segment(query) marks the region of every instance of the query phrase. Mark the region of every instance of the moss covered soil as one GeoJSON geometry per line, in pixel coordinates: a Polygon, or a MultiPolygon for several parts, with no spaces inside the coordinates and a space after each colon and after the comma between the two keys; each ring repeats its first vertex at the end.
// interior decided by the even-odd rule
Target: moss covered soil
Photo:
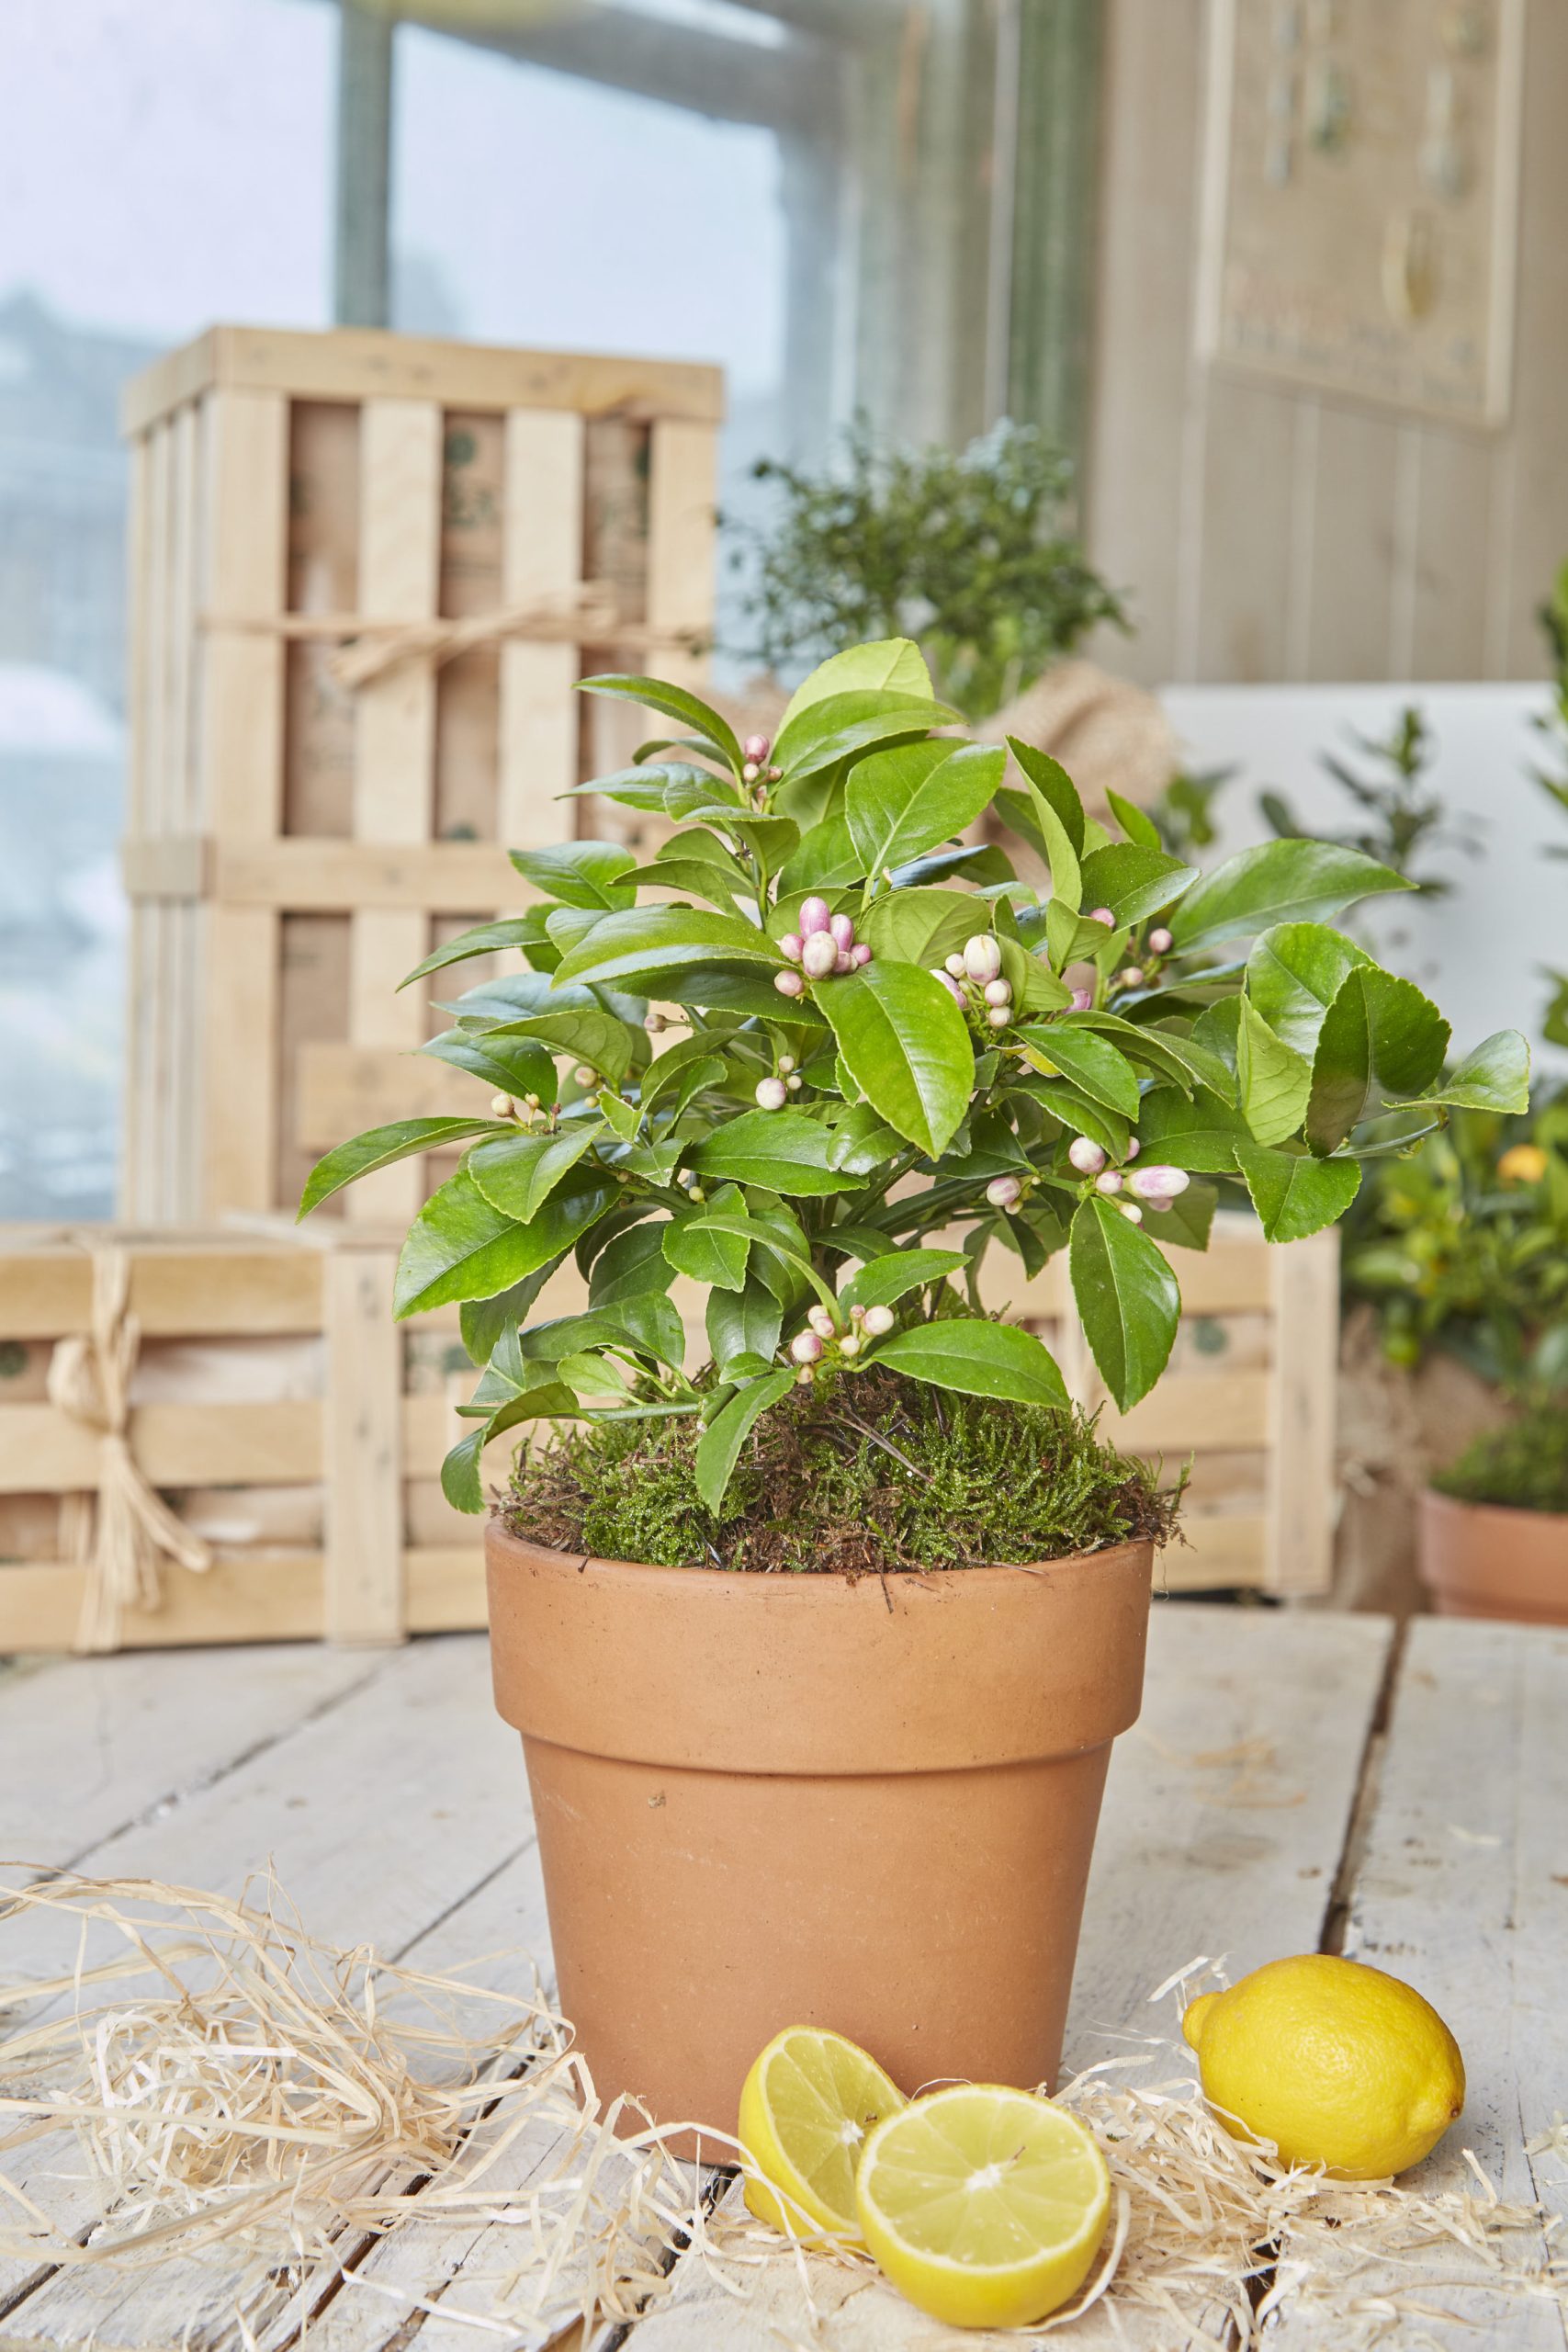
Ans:
{"type": "Polygon", "coordinates": [[[1432,1480],[1438,1491],[1461,1501],[1568,1515],[1568,1398],[1539,1404],[1502,1428],[1478,1436],[1450,1468],[1432,1480]]]}
{"type": "Polygon", "coordinates": [[[865,1574],[1040,1562],[1145,1537],[1163,1544],[1173,1531],[1179,1489],[1162,1491],[1156,1473],[1104,1444],[1085,1415],[961,1396],[871,1370],[825,1388],[792,1395],[759,1422],[743,1449],[719,1515],[707,1510],[696,1490],[694,1460],[701,1430],[694,1418],[601,1422],[525,1442],[499,1510],[506,1527],[528,1540],[569,1552],[651,1564],[769,1572],[865,1574]]]}

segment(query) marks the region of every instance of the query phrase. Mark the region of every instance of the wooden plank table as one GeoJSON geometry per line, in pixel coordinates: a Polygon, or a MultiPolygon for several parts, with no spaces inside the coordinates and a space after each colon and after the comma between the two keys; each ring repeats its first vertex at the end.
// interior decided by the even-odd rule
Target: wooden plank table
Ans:
{"type": "MultiPolygon", "coordinates": [[[[1471,2064],[1467,2116],[1419,2177],[1431,2188],[1458,2183],[1468,2148],[1506,2198],[1568,2208],[1568,2168],[1525,2151],[1568,2100],[1568,1633],[1420,1620],[1399,1651],[1382,1619],[1159,1601],[1155,1611],[1144,1719],[1115,1752],[1089,1894],[1066,2058],[1076,2070],[1170,2027],[1150,1992],[1197,1955],[1224,1956],[1233,1977],[1280,1952],[1342,1948],[1411,1978],[1453,2019],[1471,2064]]],[[[384,1653],[299,1646],[128,1655],[0,1669],[0,1853],[104,1876],[142,1875],[231,1894],[268,1863],[314,1933],[437,1972],[488,1954],[487,1982],[525,1989],[530,1952],[549,1979],[542,1894],[517,1740],[491,1713],[483,1639],[453,1635],[384,1653]]],[[[160,2352],[175,2345],[206,2352],[440,2352],[543,2339],[476,2331],[464,2287],[498,2267],[497,2230],[432,2222],[346,2252],[361,2272],[355,2292],[339,2292],[335,2264],[239,2295],[220,2256],[134,2275],[0,2264],[0,2352],[160,2352]]],[[[826,2352],[928,2352],[972,2342],[923,2320],[880,2281],[814,2260],[738,2304],[694,2266],[630,2333],[606,2330],[592,2352],[767,2352],[807,2343],[826,2352]]],[[[1568,2347],[1561,2312],[1547,2302],[1501,2301],[1440,2259],[1421,2271],[1423,2317],[1369,2320],[1368,2345],[1568,2347]]],[[[8,1926],[0,1959],[5,1981],[54,1973],[59,1930],[32,1917],[8,1926]]],[[[1100,2310],[1061,2341],[1182,2352],[1170,2335],[1100,2310]]],[[[1269,2328],[1270,2352],[1359,2344],[1288,2299],[1269,2328]]],[[[70,2173],[70,2144],[30,2151],[36,2175],[70,2173]]],[[[1368,2291],[1409,2286],[1409,2269],[1368,2291]]]]}

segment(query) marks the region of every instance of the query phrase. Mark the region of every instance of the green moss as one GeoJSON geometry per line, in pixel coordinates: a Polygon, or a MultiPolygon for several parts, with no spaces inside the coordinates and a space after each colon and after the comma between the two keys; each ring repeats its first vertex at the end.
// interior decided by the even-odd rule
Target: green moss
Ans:
{"type": "Polygon", "coordinates": [[[1568,1400],[1538,1404],[1512,1423],[1477,1438],[1450,1468],[1432,1480],[1438,1491],[1465,1501],[1554,1513],[1568,1513],[1568,1400]]]}
{"type": "Polygon", "coordinates": [[[792,1396],[761,1420],[742,1453],[718,1517],[700,1502],[693,1468],[699,1430],[694,1419],[604,1423],[570,1430],[550,1445],[525,1444],[501,1515],[513,1532],[565,1550],[667,1566],[702,1565],[763,1571],[856,1573],[1043,1561],[1146,1535],[1163,1543],[1172,1529],[1177,1496],[1160,1493],[1154,1472],[1101,1443],[1086,1416],[958,1396],[870,1372],[825,1393],[792,1396]]]}

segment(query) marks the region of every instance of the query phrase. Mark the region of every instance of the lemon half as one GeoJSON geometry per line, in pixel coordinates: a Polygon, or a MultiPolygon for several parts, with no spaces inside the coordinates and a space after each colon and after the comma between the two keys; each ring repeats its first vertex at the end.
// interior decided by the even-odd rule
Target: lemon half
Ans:
{"type": "Polygon", "coordinates": [[[764,2180],[746,2177],[743,2194],[749,2211],[783,2232],[808,2239],[810,2221],[856,2245],[863,2243],[854,2198],[855,2172],[866,2137],[875,2123],[904,2108],[904,2096],[874,2059],[855,2043],[830,2031],[796,2026],[779,2033],[761,2052],[746,2078],[739,2104],[739,2136],[745,2153],[764,2180]],[[791,2201],[787,2207],[771,2191],[769,2182],[791,2201]]]}
{"type": "Polygon", "coordinates": [[[854,2186],[864,2240],[889,2279],[919,2308],[957,2327],[1021,2326],[1040,2321],[1077,2292],[1091,2268],[1110,2212],[1110,2182],[1105,2159],[1092,2135],[1077,2118],[1043,2098],[1014,2088],[963,2084],[918,2099],[879,2123],[868,2137],[854,2186]]]}
{"type": "Polygon", "coordinates": [[[1463,2108],[1465,2090],[1463,2061],[1455,2039],[1435,2009],[1412,1987],[1375,1968],[1335,1955],[1313,1954],[1267,1963],[1225,1991],[1199,1996],[1183,2014],[1183,2034],[1198,2054],[1203,2091],[1226,2124],[1234,2117],[1254,2136],[1273,2143],[1287,2164],[1324,2165],[1336,2178],[1370,2179],[1394,2176],[1424,2159],[1463,2108]]]}

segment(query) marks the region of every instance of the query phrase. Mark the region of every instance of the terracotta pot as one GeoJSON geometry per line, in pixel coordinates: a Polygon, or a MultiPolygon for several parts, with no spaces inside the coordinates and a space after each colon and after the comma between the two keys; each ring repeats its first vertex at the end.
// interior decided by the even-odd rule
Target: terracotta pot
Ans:
{"type": "Polygon", "coordinates": [[[1439,1614],[1568,1624],[1568,1515],[1466,1502],[1427,1488],[1420,1498],[1419,1569],[1439,1614]]]}
{"type": "Polygon", "coordinates": [[[671,1569],[569,1556],[521,1542],[492,1523],[487,1542],[496,1704],[525,1738],[563,2012],[573,2021],[601,2096],[635,2093],[662,2123],[697,2121],[733,2131],[744,2073],[771,2035],[795,2022],[828,2025],[863,2043],[907,2089],[950,2075],[1031,2086],[1055,2079],[1110,1744],[1138,1714],[1153,1559],[1144,1543],[1041,1566],[859,1578],[671,1569]]]}

